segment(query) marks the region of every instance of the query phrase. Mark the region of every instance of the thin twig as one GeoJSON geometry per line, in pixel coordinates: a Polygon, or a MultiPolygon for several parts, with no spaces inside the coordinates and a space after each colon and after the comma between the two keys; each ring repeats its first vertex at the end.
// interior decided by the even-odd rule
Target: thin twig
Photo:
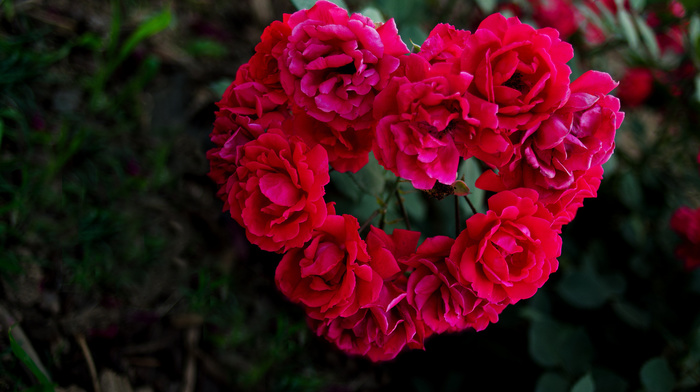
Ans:
{"type": "Polygon", "coordinates": [[[196,385],[197,362],[196,355],[196,350],[198,345],[200,334],[199,327],[191,327],[186,332],[186,340],[187,358],[185,366],[184,374],[183,387],[182,392],[194,392],[196,385]]]}
{"type": "Polygon", "coordinates": [[[408,215],[402,200],[398,186],[395,188],[395,192],[399,206],[401,212],[403,216],[404,223],[407,230],[411,230],[411,227],[408,215]]]}
{"type": "Polygon", "coordinates": [[[455,227],[456,237],[460,235],[461,229],[461,220],[460,216],[459,199],[458,197],[454,197],[455,217],[455,227]]]}
{"type": "Polygon", "coordinates": [[[101,388],[97,374],[96,368],[90,351],[87,345],[85,338],[83,334],[76,334],[75,338],[79,345],[82,351],[87,363],[93,384],[94,392],[101,392],[101,388]]]}
{"type": "Polygon", "coordinates": [[[359,232],[362,233],[365,231],[370,224],[377,216],[381,211],[381,209],[376,209],[371,215],[362,225],[360,228],[359,232]]]}
{"type": "Polygon", "coordinates": [[[466,200],[471,209],[473,214],[477,214],[477,210],[476,209],[468,197],[469,196],[464,196],[464,197],[466,200]]]}

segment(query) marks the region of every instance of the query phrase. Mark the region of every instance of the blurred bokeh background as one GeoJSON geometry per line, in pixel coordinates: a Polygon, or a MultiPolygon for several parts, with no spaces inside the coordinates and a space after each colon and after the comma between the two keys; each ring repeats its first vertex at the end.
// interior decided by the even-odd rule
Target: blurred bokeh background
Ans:
{"type": "MultiPolygon", "coordinates": [[[[302,309],[288,302],[274,285],[274,270],[281,256],[261,251],[247,242],[243,230],[224,212],[209,178],[206,156],[217,100],[252,54],[266,25],[310,2],[283,0],[182,0],[176,1],[0,0],[0,391],[361,391],[474,391],[497,390],[552,392],[693,391],[700,389],[700,271],[673,254],[682,240],[670,227],[670,218],[679,207],[700,208],[700,117],[700,3],[696,1],[444,0],[344,0],[350,11],[362,12],[376,20],[395,18],[404,41],[420,44],[437,22],[471,30],[489,13],[502,12],[538,27],[553,26],[575,47],[572,78],[589,69],[605,70],[622,83],[612,94],[621,98],[626,117],[596,199],[588,199],[574,221],[563,230],[564,247],[559,269],[535,297],[506,308],[499,322],[482,331],[435,336],[426,341],[426,350],[406,352],[386,364],[347,356],[308,329],[302,309]]],[[[453,235],[452,205],[416,204],[411,217],[432,234],[453,235]]],[[[343,204],[338,205],[359,216],[367,212],[360,197],[343,204]]]]}

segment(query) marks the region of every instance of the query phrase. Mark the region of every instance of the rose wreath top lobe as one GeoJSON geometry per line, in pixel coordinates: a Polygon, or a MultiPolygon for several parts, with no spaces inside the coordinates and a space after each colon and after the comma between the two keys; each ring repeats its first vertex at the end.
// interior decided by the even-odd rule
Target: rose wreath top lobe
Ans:
{"type": "MultiPolygon", "coordinates": [[[[376,24],[361,14],[352,14],[330,2],[320,1],[309,9],[286,15],[266,28],[249,62],[241,66],[219,103],[210,138],[214,145],[207,153],[210,172],[225,211],[244,228],[249,241],[264,250],[282,254],[274,276],[279,291],[306,311],[310,328],[348,354],[365,356],[372,361],[389,361],[405,349],[423,349],[426,337],[471,329],[479,331],[496,322],[505,307],[534,295],[558,268],[562,227],[573,219],[586,198],[596,197],[605,163],[614,151],[614,136],[623,119],[618,99],[608,94],[618,85],[606,73],[590,70],[572,82],[567,62],[573,57],[572,47],[552,28],[537,29],[497,13],[488,17],[472,32],[444,24],[437,24],[417,53],[409,53],[392,20],[376,24]],[[426,237],[408,227],[388,232],[336,210],[326,193],[331,170],[355,173],[367,164],[370,150],[383,168],[427,195],[456,195],[455,186],[460,162],[469,158],[481,161],[487,169],[476,180],[476,187],[493,192],[485,212],[476,213],[456,225],[467,225],[454,239],[443,235],[426,237]]],[[[399,192],[388,192],[380,209],[402,200],[399,192]]]]}

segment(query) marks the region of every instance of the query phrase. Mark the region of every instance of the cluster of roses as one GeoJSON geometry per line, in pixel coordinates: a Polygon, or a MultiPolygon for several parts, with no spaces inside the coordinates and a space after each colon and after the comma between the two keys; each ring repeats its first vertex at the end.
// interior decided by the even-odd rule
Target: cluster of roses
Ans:
{"type": "Polygon", "coordinates": [[[436,333],[485,328],[508,305],[532,296],[557,268],[561,247],[561,227],[572,219],[584,198],[596,196],[605,163],[614,150],[614,135],[623,118],[617,99],[607,94],[617,85],[606,73],[590,71],[570,83],[572,48],[553,28],[536,29],[498,14],[487,17],[473,33],[442,24],[436,26],[418,52],[411,54],[399,36],[393,20],[380,24],[321,0],[310,9],[299,11],[267,26],[251,60],[242,66],[220,102],[211,138],[216,146],[207,153],[211,165],[210,176],[217,184],[226,211],[245,228],[248,240],[266,251],[284,253],[274,276],[280,291],[306,309],[312,329],[347,353],[364,355],[374,361],[393,359],[403,348],[423,348],[424,338],[436,333]],[[496,193],[488,200],[489,211],[471,216],[456,239],[438,235],[419,242],[422,233],[396,228],[391,235],[373,226],[363,240],[356,217],[336,214],[333,204],[324,201],[324,187],[329,181],[329,166],[340,172],[356,172],[367,163],[370,150],[385,168],[422,190],[454,184],[460,159],[477,158],[490,167],[477,181],[477,187],[496,193]]]}

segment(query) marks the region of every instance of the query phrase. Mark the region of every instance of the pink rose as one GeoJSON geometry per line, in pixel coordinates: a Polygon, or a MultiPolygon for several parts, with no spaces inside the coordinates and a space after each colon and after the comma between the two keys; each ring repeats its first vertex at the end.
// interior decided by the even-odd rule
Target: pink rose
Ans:
{"type": "Polygon", "coordinates": [[[301,111],[293,113],[293,117],[285,127],[289,134],[294,134],[300,137],[310,146],[321,145],[327,152],[330,165],[338,172],[357,172],[367,164],[374,137],[374,130],[370,128],[356,130],[351,126],[342,131],[337,130],[301,111]]]}
{"type": "Polygon", "coordinates": [[[227,109],[223,109],[216,112],[216,117],[213,130],[210,135],[210,139],[216,146],[208,151],[206,155],[210,165],[209,177],[216,183],[218,189],[217,196],[225,201],[224,210],[228,210],[228,206],[225,183],[227,183],[229,176],[235,172],[237,166],[239,151],[240,147],[246,143],[255,139],[265,131],[262,125],[256,123],[246,116],[240,116],[227,109]]]}
{"type": "Polygon", "coordinates": [[[457,63],[466,45],[466,40],[470,35],[471,31],[457,29],[449,24],[440,23],[435,26],[421,46],[418,55],[424,58],[432,64],[444,62],[453,63],[457,63]]]}
{"type": "Polygon", "coordinates": [[[282,259],[276,270],[275,279],[279,290],[293,301],[304,305],[308,315],[312,318],[321,320],[326,318],[349,317],[357,313],[359,309],[368,307],[377,300],[383,285],[382,277],[368,264],[370,260],[365,243],[359,236],[359,225],[356,218],[349,215],[328,215],[323,225],[315,230],[309,243],[303,248],[289,250],[282,259]]]}
{"type": "Polygon", "coordinates": [[[510,170],[514,165],[522,164],[523,168],[524,186],[529,187],[542,188],[548,190],[563,190],[572,185],[576,178],[591,167],[602,165],[611,157],[615,146],[615,135],[624,118],[624,113],[619,112],[620,104],[619,99],[607,94],[618,85],[608,74],[596,71],[588,71],[571,83],[571,96],[565,105],[541,124],[539,128],[521,134],[514,134],[515,138],[521,136],[519,154],[508,166],[510,170]]]}
{"type": "Polygon", "coordinates": [[[406,291],[395,290],[392,284],[384,285],[379,298],[373,306],[361,309],[352,316],[321,320],[308,319],[311,328],[320,336],[335,344],[340,349],[348,354],[367,356],[373,362],[390,360],[396,357],[404,348],[419,349],[424,349],[424,340],[430,333],[416,316],[416,310],[405,301],[406,291]]]}
{"type": "Polygon", "coordinates": [[[523,188],[510,191],[499,192],[488,200],[489,209],[486,214],[478,213],[469,218],[466,223],[467,228],[458,236],[450,252],[448,265],[452,268],[452,273],[464,286],[470,285],[477,296],[496,304],[513,304],[520,300],[532,297],[548,278],[558,267],[557,257],[560,255],[562,242],[559,236],[551,227],[552,214],[537,202],[537,192],[531,189],[523,188]]]}
{"type": "Polygon", "coordinates": [[[460,284],[452,273],[446,261],[455,240],[448,237],[440,236],[426,239],[418,248],[416,253],[404,262],[415,269],[409,275],[407,287],[407,302],[418,311],[418,316],[434,333],[451,332],[457,332],[471,327],[479,331],[484,329],[489,323],[498,321],[498,316],[506,305],[493,304],[482,298],[477,297],[470,287],[460,284]]]}
{"type": "Polygon", "coordinates": [[[370,128],[372,121],[371,112],[375,94],[385,86],[390,76],[399,66],[398,56],[406,54],[408,50],[400,38],[393,19],[378,27],[368,18],[359,14],[348,15],[346,10],[326,1],[319,1],[310,10],[301,10],[289,16],[287,23],[292,30],[286,47],[279,60],[282,86],[292,102],[313,117],[328,124],[335,129],[342,131],[351,126],[357,129],[370,128]]]}
{"type": "Polygon", "coordinates": [[[297,137],[288,138],[276,133],[268,132],[238,148],[238,160],[236,170],[229,178],[226,187],[231,216],[246,229],[246,234],[249,241],[264,250],[274,252],[285,252],[290,249],[300,247],[311,238],[313,230],[322,225],[326,218],[327,208],[324,200],[325,186],[329,181],[327,155],[321,146],[309,148],[297,137]]]}
{"type": "Polygon", "coordinates": [[[619,99],[606,94],[617,85],[607,73],[593,71],[589,71],[571,83],[571,95],[565,105],[543,122],[539,127],[513,133],[511,137],[516,145],[514,157],[506,166],[500,168],[497,176],[488,170],[477,181],[477,188],[494,191],[524,187],[535,189],[540,195],[538,200],[545,204],[555,202],[581,176],[591,167],[600,166],[608,160],[615,147],[614,139],[616,131],[624,118],[624,113],[619,112],[619,99]]]}
{"type": "Polygon", "coordinates": [[[451,73],[449,64],[437,64],[432,66],[420,56],[412,54],[405,58],[406,66],[406,77],[394,77],[382,92],[378,94],[375,102],[374,117],[378,120],[373,148],[374,154],[380,164],[398,176],[410,180],[416,189],[431,189],[437,181],[444,184],[452,184],[456,178],[459,161],[459,152],[454,141],[454,134],[468,131],[464,129],[480,124],[478,120],[469,117],[469,103],[465,94],[472,79],[471,75],[464,73],[451,73]]]}
{"type": "Polygon", "coordinates": [[[681,239],[681,243],[675,248],[675,256],[684,261],[685,269],[690,270],[700,267],[700,208],[694,210],[688,207],[684,206],[676,210],[671,218],[670,223],[671,227],[681,239]]]}
{"type": "Polygon", "coordinates": [[[465,48],[461,56],[461,70],[475,76],[467,91],[481,99],[498,105],[498,128],[515,129],[528,129],[536,126],[567,101],[569,93],[569,78],[571,71],[566,64],[573,56],[573,49],[571,45],[559,39],[559,33],[550,27],[537,30],[523,23],[516,17],[506,19],[503,15],[496,13],[484,19],[475,32],[467,38],[465,48]]]}

